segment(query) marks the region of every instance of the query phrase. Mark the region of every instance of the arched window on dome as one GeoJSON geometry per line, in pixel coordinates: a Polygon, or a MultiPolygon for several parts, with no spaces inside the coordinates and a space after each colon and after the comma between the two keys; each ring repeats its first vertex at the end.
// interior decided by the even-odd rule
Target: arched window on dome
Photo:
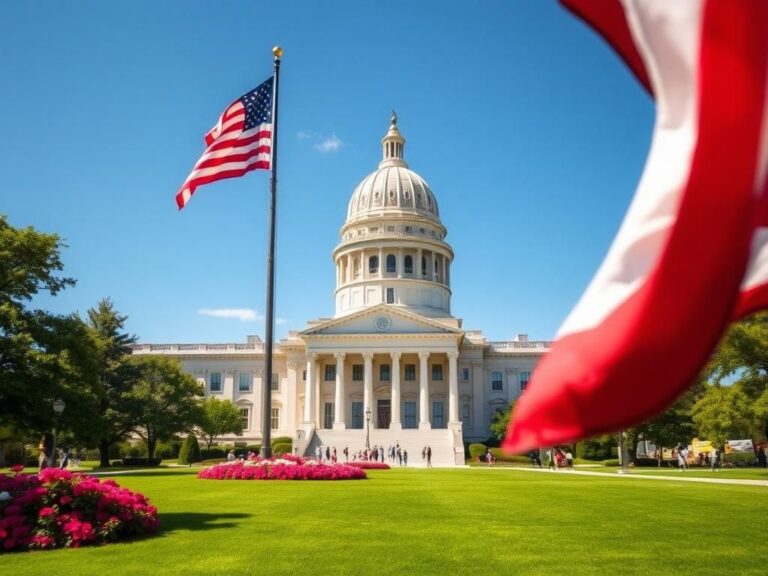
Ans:
{"type": "Polygon", "coordinates": [[[369,272],[370,274],[374,274],[378,273],[379,263],[379,261],[378,256],[374,255],[369,258],[369,272]]]}
{"type": "Polygon", "coordinates": [[[391,254],[386,257],[386,272],[389,273],[396,273],[396,257],[391,254]]]}
{"type": "Polygon", "coordinates": [[[422,256],[421,269],[421,276],[423,277],[427,275],[427,260],[425,256],[422,256]]]}
{"type": "Polygon", "coordinates": [[[409,274],[413,274],[413,257],[410,255],[406,255],[404,258],[404,273],[409,274]]]}
{"type": "Polygon", "coordinates": [[[359,277],[360,273],[360,263],[357,257],[356,256],[353,260],[353,273],[355,278],[359,277]]]}

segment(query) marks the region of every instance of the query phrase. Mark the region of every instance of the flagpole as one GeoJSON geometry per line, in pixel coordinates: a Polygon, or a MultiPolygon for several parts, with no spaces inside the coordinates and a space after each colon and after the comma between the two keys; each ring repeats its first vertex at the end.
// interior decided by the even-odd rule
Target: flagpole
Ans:
{"type": "Polygon", "coordinates": [[[274,76],[272,102],[272,150],[270,166],[270,199],[267,270],[266,326],[265,331],[265,367],[262,382],[263,404],[262,423],[262,441],[260,456],[264,458],[272,457],[271,442],[271,402],[273,363],[273,331],[274,309],[274,258],[277,170],[278,130],[278,105],[280,58],[283,54],[283,49],[276,45],[272,50],[274,57],[274,76]]]}

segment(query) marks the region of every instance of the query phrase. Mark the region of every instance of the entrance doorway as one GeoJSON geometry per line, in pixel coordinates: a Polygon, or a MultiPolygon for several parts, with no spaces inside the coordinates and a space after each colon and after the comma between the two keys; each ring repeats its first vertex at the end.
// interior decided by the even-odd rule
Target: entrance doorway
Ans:
{"type": "Polygon", "coordinates": [[[382,429],[388,429],[390,424],[391,416],[391,399],[379,399],[377,402],[377,428],[382,429]]]}

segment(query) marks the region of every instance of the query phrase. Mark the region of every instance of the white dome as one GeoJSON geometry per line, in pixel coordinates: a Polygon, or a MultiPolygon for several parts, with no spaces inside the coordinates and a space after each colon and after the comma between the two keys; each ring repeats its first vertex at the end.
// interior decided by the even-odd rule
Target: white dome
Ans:
{"type": "Polygon", "coordinates": [[[349,202],[347,217],[347,223],[371,216],[380,216],[388,212],[409,213],[429,218],[440,222],[438,205],[434,195],[425,180],[413,171],[404,166],[385,166],[366,176],[356,188],[349,202]]]}
{"type": "Polygon", "coordinates": [[[369,217],[377,217],[388,214],[410,214],[428,218],[440,223],[438,205],[435,197],[426,181],[420,176],[408,168],[403,156],[405,140],[397,129],[397,116],[393,113],[389,130],[382,140],[383,152],[383,159],[379,164],[378,169],[364,178],[354,191],[349,203],[347,217],[347,224],[369,217]]]}

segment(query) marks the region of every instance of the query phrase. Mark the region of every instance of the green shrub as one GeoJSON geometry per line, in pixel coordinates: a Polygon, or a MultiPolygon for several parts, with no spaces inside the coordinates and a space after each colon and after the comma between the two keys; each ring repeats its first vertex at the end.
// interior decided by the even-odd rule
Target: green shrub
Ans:
{"type": "Polygon", "coordinates": [[[756,456],[752,453],[740,452],[724,453],[722,459],[722,464],[736,466],[749,466],[754,464],[756,460],[756,456]]]}
{"type": "Polygon", "coordinates": [[[603,465],[611,467],[618,467],[620,464],[619,459],[607,459],[603,461],[603,465]]]}
{"type": "Polygon", "coordinates": [[[193,434],[189,434],[184,440],[179,451],[178,458],[178,463],[188,465],[201,459],[200,448],[196,436],[193,434]]]}
{"type": "Polygon", "coordinates": [[[234,444],[234,449],[237,450],[246,448],[247,444],[247,442],[243,441],[235,441],[234,444]]]}
{"type": "Polygon", "coordinates": [[[155,458],[166,459],[173,459],[178,457],[180,447],[180,443],[173,441],[167,442],[158,442],[155,448],[155,452],[154,454],[155,458]]]}
{"type": "Polygon", "coordinates": [[[218,448],[204,449],[200,449],[200,457],[202,460],[215,459],[222,459],[226,457],[228,450],[222,449],[224,448],[218,448]]]}
{"type": "Polygon", "coordinates": [[[293,441],[291,437],[287,436],[282,436],[280,437],[276,437],[271,439],[271,445],[273,446],[273,450],[275,444],[292,444],[293,441]]]}
{"type": "Polygon", "coordinates": [[[470,458],[474,459],[478,459],[482,457],[486,453],[487,447],[485,444],[479,443],[473,443],[468,446],[470,458]]]}
{"type": "Polygon", "coordinates": [[[92,461],[99,461],[100,459],[100,453],[98,449],[87,449],[85,453],[85,460],[92,461]]]}
{"type": "Polygon", "coordinates": [[[273,455],[277,455],[290,454],[292,449],[291,443],[276,443],[272,445],[272,449],[273,455]]]}
{"type": "Polygon", "coordinates": [[[250,444],[245,447],[245,452],[252,452],[256,454],[259,454],[261,449],[261,445],[259,444],[250,444]]]}
{"type": "Polygon", "coordinates": [[[530,463],[530,459],[528,456],[515,454],[511,455],[506,453],[500,448],[491,448],[491,452],[495,460],[500,462],[517,463],[530,463]]]}

